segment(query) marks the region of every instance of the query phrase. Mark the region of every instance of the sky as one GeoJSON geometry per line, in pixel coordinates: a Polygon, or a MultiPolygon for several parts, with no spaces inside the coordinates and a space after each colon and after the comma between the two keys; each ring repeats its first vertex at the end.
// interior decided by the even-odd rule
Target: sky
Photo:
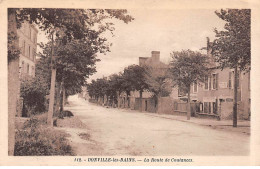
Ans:
{"type": "MultiPolygon", "coordinates": [[[[108,76],[114,73],[118,73],[131,64],[138,64],[139,57],[151,57],[151,51],[160,51],[160,58],[162,62],[169,63],[171,59],[170,54],[173,51],[180,51],[183,49],[199,50],[203,47],[206,47],[206,36],[213,40],[215,35],[213,31],[215,27],[219,30],[223,29],[225,22],[219,18],[217,16],[212,9],[180,9],[176,10],[150,9],[134,9],[127,12],[136,19],[127,24],[121,21],[114,19],[113,21],[115,29],[113,38],[110,32],[103,35],[112,43],[110,50],[111,52],[105,54],[98,54],[98,57],[101,61],[96,64],[97,72],[88,79],[88,81],[105,76],[108,76]]],[[[44,33],[40,33],[37,42],[44,41],[44,33]]]]}

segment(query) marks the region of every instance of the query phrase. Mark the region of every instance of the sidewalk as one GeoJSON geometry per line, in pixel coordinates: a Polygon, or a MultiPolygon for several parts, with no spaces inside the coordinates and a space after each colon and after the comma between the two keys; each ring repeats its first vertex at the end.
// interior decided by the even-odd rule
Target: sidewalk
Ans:
{"type": "Polygon", "coordinates": [[[186,116],[181,116],[173,115],[163,114],[147,113],[146,111],[146,115],[151,116],[162,118],[170,119],[185,122],[191,123],[203,126],[207,126],[212,128],[215,129],[228,131],[241,133],[242,134],[250,135],[250,121],[240,120],[238,120],[238,125],[235,129],[232,125],[233,125],[233,121],[231,120],[225,120],[219,121],[211,119],[203,119],[192,117],[188,121],[186,116]]]}

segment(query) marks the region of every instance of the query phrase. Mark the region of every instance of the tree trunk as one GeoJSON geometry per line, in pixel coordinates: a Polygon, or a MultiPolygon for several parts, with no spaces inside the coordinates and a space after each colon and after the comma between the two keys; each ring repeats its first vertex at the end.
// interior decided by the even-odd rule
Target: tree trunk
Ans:
{"type": "Polygon", "coordinates": [[[114,108],[114,100],[115,102],[114,96],[112,96],[112,108],[114,108]]]}
{"type": "Polygon", "coordinates": [[[64,111],[65,101],[65,96],[66,98],[65,93],[65,88],[64,83],[63,81],[61,86],[62,88],[62,94],[60,106],[60,112],[63,112],[64,111]]]}
{"type": "Polygon", "coordinates": [[[61,97],[60,98],[61,87],[61,83],[59,82],[58,81],[57,86],[56,100],[55,103],[56,101],[55,108],[55,116],[58,116],[59,114],[60,103],[61,97]]]}
{"type": "Polygon", "coordinates": [[[51,66],[52,71],[51,80],[51,85],[50,92],[49,105],[48,114],[47,123],[49,126],[53,126],[53,114],[54,102],[55,90],[56,74],[55,60],[55,56],[52,54],[54,53],[53,49],[54,51],[53,32],[51,36],[52,38],[52,42],[51,59],[52,59],[51,66]]]}
{"type": "Polygon", "coordinates": [[[126,104],[125,98],[124,96],[123,99],[123,108],[125,108],[125,102],[126,104]]]}
{"type": "MultiPolygon", "coordinates": [[[[15,117],[17,110],[17,103],[19,96],[20,98],[19,83],[19,56],[18,58],[11,60],[8,64],[8,155],[14,156],[15,136],[15,117]]],[[[15,11],[14,10],[10,11],[8,10],[8,20],[8,33],[9,33],[13,32],[16,37],[17,37],[17,29],[16,24],[15,11]]],[[[19,49],[18,46],[18,40],[14,40],[13,44],[15,49],[19,49]]]]}
{"type": "Polygon", "coordinates": [[[120,94],[121,94],[119,91],[118,96],[118,108],[120,108],[121,104],[120,94]]]}
{"type": "Polygon", "coordinates": [[[142,113],[142,91],[141,90],[139,91],[140,95],[140,100],[139,109],[142,113]]]}
{"type": "Polygon", "coordinates": [[[159,109],[161,108],[160,103],[160,101],[159,101],[161,97],[160,96],[159,94],[158,96],[156,96],[157,105],[156,106],[156,113],[159,113],[159,109]]]}
{"type": "Polygon", "coordinates": [[[190,97],[190,85],[188,88],[188,97],[187,110],[187,120],[190,120],[191,114],[191,110],[190,97]]]}
{"type": "Polygon", "coordinates": [[[129,93],[131,92],[127,92],[127,108],[130,108],[130,100],[129,96],[130,94],[129,93]]]}
{"type": "Polygon", "coordinates": [[[234,77],[235,75],[234,80],[234,95],[233,110],[233,127],[237,127],[237,101],[238,85],[238,74],[237,67],[236,65],[234,72],[234,77]]]}

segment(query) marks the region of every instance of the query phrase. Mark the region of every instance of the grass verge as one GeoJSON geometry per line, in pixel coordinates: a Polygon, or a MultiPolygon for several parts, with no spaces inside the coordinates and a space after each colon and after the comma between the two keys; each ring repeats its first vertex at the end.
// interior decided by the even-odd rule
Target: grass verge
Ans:
{"type": "Polygon", "coordinates": [[[42,118],[33,117],[28,120],[24,123],[23,127],[19,129],[17,129],[15,137],[15,150],[14,155],[17,156],[57,156],[55,155],[67,156],[74,155],[74,154],[70,145],[66,137],[69,135],[65,133],[66,132],[55,130],[54,128],[50,127],[47,126],[45,120],[42,118]]]}

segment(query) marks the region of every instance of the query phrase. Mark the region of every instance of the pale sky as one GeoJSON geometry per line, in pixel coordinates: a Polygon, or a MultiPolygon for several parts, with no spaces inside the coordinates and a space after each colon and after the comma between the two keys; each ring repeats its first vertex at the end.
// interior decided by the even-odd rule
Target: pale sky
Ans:
{"type": "MultiPolygon", "coordinates": [[[[206,46],[206,36],[213,40],[215,35],[213,31],[215,27],[218,29],[223,29],[225,22],[218,18],[214,11],[216,10],[204,9],[199,10],[197,9],[163,10],[152,9],[143,10],[128,10],[129,14],[135,18],[131,23],[126,24],[121,21],[114,20],[115,26],[114,37],[112,37],[110,33],[105,34],[109,41],[113,44],[110,49],[112,51],[105,55],[101,54],[98,54],[98,58],[102,60],[96,64],[97,73],[91,76],[89,80],[111,75],[111,74],[120,72],[129,65],[134,64],[138,64],[138,57],[151,57],[151,51],[160,51],[160,60],[167,64],[171,59],[170,54],[173,51],[178,51],[185,49],[198,50],[206,46]]],[[[38,42],[44,39],[42,33],[40,33],[38,42]]]]}

